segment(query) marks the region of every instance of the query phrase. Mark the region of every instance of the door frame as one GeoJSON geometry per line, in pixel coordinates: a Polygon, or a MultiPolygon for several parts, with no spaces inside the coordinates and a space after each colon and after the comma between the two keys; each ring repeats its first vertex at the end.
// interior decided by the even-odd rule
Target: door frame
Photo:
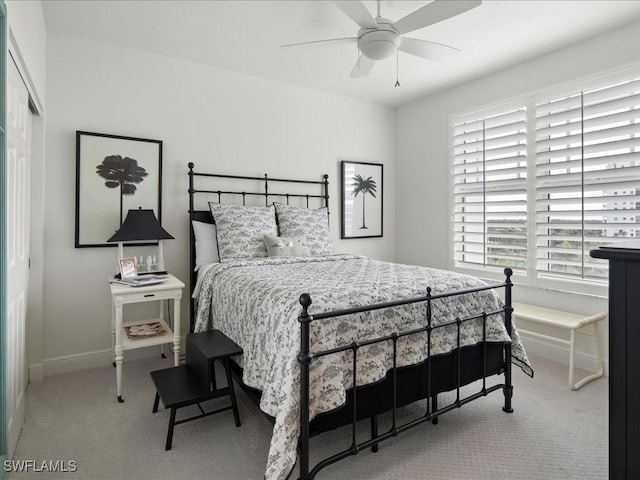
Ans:
{"type": "MultiPolygon", "coordinates": [[[[6,324],[7,320],[6,311],[7,275],[7,223],[6,208],[1,208],[0,213],[0,365],[0,459],[3,467],[8,454],[7,423],[7,406],[6,367],[7,363],[6,352],[6,324]]],[[[6,68],[8,41],[7,29],[8,30],[6,7],[4,1],[0,0],[0,52],[0,197],[4,200],[2,204],[6,206],[6,160],[7,155],[6,132],[6,68]]],[[[5,479],[7,474],[4,468],[0,468],[0,480],[5,479]]]]}

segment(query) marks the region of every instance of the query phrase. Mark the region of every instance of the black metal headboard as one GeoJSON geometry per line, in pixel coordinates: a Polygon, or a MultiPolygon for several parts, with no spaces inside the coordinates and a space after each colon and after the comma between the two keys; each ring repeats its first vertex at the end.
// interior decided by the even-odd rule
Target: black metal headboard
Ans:
{"type": "MultiPolygon", "coordinates": [[[[190,247],[189,253],[190,263],[190,298],[196,283],[198,273],[194,271],[195,265],[195,239],[192,221],[199,221],[205,223],[214,223],[210,210],[195,210],[195,196],[203,197],[222,203],[223,196],[235,198],[236,202],[240,200],[242,205],[246,205],[248,198],[264,198],[264,205],[268,206],[275,201],[280,201],[289,205],[292,199],[298,199],[308,208],[312,207],[311,203],[314,199],[320,203],[319,207],[329,207],[329,189],[328,174],[323,174],[322,179],[317,181],[294,179],[272,178],[265,174],[261,177],[206,173],[194,171],[194,163],[190,162],[188,166],[189,186],[189,215],[190,247]],[[199,177],[202,183],[207,179],[225,179],[224,184],[235,181],[257,181],[248,184],[249,188],[244,190],[225,190],[195,187],[196,177],[199,177]],[[285,183],[302,185],[302,191],[292,192],[270,191],[270,184],[285,183]],[[312,193],[305,192],[307,189],[316,191],[312,193]]],[[[191,297],[190,306],[190,331],[194,330],[195,312],[195,300],[191,297]]]]}

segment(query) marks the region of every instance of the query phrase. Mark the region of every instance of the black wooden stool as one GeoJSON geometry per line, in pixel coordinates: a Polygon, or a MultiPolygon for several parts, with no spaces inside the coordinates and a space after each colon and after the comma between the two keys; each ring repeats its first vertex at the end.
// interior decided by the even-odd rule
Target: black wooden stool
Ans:
{"type": "Polygon", "coordinates": [[[151,372],[151,377],[156,388],[153,412],[157,412],[160,399],[166,409],[171,409],[165,450],[171,449],[174,426],[183,423],[231,409],[233,410],[236,427],[241,426],[228,359],[232,356],[239,355],[243,352],[240,347],[219,331],[213,331],[187,335],[186,358],[186,365],[177,366],[151,372]],[[200,403],[209,400],[227,395],[230,397],[231,405],[208,412],[204,411],[200,403]],[[227,382],[227,387],[217,388],[215,378],[214,364],[215,360],[222,360],[225,371],[227,382]],[[201,414],[176,421],[176,409],[197,404],[201,414]]]}

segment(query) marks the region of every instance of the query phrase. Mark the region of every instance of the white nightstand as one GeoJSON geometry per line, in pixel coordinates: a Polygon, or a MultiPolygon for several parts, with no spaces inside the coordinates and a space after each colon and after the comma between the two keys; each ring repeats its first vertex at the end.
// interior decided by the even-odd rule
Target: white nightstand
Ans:
{"type": "Polygon", "coordinates": [[[180,301],[185,284],[169,273],[167,282],[153,285],[134,287],[116,283],[112,283],[113,278],[110,279],[110,289],[112,297],[112,341],[117,378],[117,398],[119,402],[123,402],[121,390],[122,382],[123,351],[139,348],[173,343],[174,363],[177,367],[179,363],[180,345],[180,301]],[[159,318],[129,322],[123,323],[123,305],[146,302],[161,301],[159,318]],[[131,327],[154,324],[159,323],[162,329],[160,334],[131,336],[127,334],[131,327]],[[173,331],[164,319],[164,301],[173,300],[173,331]]]}

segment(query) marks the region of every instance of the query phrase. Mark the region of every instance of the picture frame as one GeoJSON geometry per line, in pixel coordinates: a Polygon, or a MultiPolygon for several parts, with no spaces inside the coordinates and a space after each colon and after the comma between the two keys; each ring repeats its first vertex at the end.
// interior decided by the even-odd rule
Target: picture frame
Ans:
{"type": "MultiPolygon", "coordinates": [[[[76,201],[75,224],[75,247],[116,247],[116,243],[106,243],[108,239],[119,229],[129,209],[152,209],[161,223],[162,141],[157,140],[81,131],[76,131],[76,201]]],[[[137,245],[154,244],[158,242],[144,242],[137,245]]]]}
{"type": "Polygon", "coordinates": [[[125,258],[120,258],[119,261],[120,278],[124,279],[133,277],[137,276],[137,261],[136,257],[127,257],[125,258]]]}
{"type": "Polygon", "coordinates": [[[341,161],[341,239],[383,237],[383,165],[374,163],[341,161]]]}

